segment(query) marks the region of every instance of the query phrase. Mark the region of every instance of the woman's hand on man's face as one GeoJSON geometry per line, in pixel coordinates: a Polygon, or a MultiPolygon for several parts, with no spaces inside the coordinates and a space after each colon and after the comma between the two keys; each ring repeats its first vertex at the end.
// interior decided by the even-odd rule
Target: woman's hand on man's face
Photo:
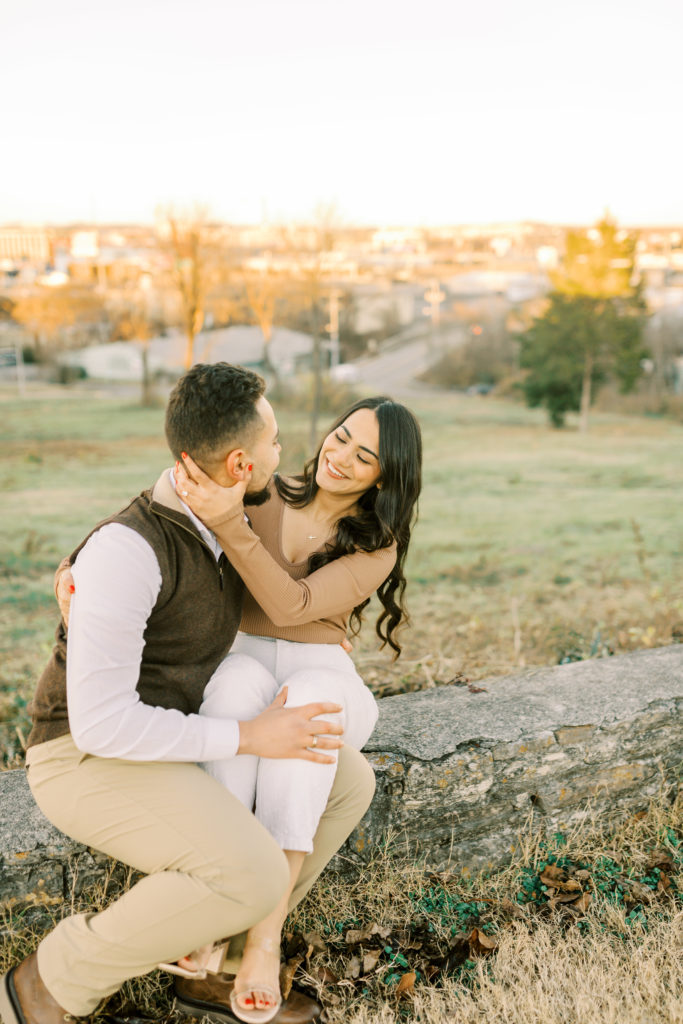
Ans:
{"type": "Polygon", "coordinates": [[[175,492],[197,517],[207,524],[211,520],[221,519],[236,509],[242,501],[251,477],[251,466],[245,469],[243,478],[230,487],[224,487],[218,484],[205,473],[200,468],[189,455],[183,454],[183,459],[175,464],[175,492]]]}

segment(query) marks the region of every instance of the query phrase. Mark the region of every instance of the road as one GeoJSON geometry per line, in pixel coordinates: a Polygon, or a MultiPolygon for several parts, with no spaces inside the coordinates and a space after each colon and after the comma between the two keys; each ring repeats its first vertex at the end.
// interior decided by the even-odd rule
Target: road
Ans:
{"type": "Polygon", "coordinates": [[[436,361],[444,350],[464,343],[468,334],[460,327],[450,325],[441,331],[433,344],[429,335],[412,337],[405,331],[398,342],[392,339],[383,346],[383,351],[373,357],[365,357],[352,363],[358,374],[357,382],[365,390],[400,395],[423,394],[430,390],[429,386],[417,381],[416,377],[436,361]]]}

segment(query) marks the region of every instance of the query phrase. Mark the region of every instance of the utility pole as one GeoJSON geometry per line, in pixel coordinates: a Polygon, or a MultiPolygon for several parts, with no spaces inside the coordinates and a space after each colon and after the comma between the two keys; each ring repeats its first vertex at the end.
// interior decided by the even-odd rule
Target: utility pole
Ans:
{"type": "Polygon", "coordinates": [[[440,324],[440,305],[446,297],[445,293],[440,290],[438,281],[434,278],[424,295],[424,299],[430,305],[423,307],[423,314],[430,316],[430,327],[429,348],[432,355],[435,353],[437,332],[440,324]]]}
{"type": "Polygon", "coordinates": [[[339,365],[340,359],[339,330],[339,299],[343,293],[340,289],[331,288],[329,292],[329,321],[326,325],[326,329],[329,333],[330,361],[330,369],[339,365]]]}

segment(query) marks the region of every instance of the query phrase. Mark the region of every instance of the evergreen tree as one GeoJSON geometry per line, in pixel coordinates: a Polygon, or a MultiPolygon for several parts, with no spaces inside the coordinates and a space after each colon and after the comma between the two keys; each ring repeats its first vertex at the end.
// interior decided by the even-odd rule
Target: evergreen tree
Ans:
{"type": "Polygon", "coordinates": [[[641,362],[648,354],[642,340],[646,308],[639,284],[634,283],[635,237],[619,231],[611,220],[605,219],[591,232],[569,232],[562,268],[554,277],[548,308],[521,338],[520,364],[529,371],[523,384],[528,405],[546,407],[553,425],[562,427],[567,411],[579,410],[581,430],[587,430],[589,409],[598,389],[610,375],[618,379],[623,393],[633,388],[641,372],[641,362]]]}

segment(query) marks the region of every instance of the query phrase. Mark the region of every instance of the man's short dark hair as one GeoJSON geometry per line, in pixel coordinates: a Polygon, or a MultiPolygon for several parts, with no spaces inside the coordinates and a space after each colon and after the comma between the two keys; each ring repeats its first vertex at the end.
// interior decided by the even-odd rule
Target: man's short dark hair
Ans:
{"type": "Polygon", "coordinates": [[[232,448],[248,444],[263,421],[254,407],[265,390],[265,382],[258,374],[239,366],[220,362],[215,364],[196,364],[178,381],[171,393],[166,411],[165,430],[169,446],[176,459],[180,459],[182,451],[187,452],[203,468],[225,457],[232,448]]]}

